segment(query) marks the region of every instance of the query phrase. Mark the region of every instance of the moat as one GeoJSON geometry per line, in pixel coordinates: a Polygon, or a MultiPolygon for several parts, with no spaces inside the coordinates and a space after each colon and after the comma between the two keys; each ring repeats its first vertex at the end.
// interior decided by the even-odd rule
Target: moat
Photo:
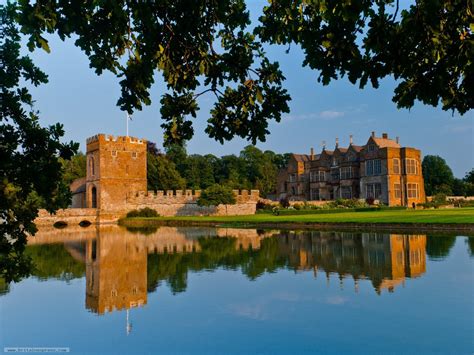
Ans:
{"type": "Polygon", "coordinates": [[[67,347],[73,353],[246,353],[280,353],[289,354],[312,353],[472,353],[474,349],[474,236],[345,232],[176,227],[125,228],[113,225],[97,227],[92,225],[86,228],[74,227],[42,229],[30,240],[26,250],[35,266],[30,277],[10,285],[0,284],[0,342],[3,347],[67,347]]]}

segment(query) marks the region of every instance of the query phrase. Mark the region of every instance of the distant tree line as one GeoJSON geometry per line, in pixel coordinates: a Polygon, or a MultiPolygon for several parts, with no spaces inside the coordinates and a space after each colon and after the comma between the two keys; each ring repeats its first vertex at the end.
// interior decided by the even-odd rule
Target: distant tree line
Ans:
{"type": "Polygon", "coordinates": [[[254,146],[250,145],[244,148],[239,155],[227,155],[220,157],[210,154],[203,155],[195,154],[188,155],[185,147],[174,145],[166,149],[165,153],[161,152],[154,143],[149,143],[147,160],[148,172],[148,189],[153,190],[182,189],[205,189],[215,184],[225,185],[234,189],[258,189],[263,197],[275,192],[278,171],[286,166],[290,154],[278,154],[269,150],[263,151],[254,146]]]}
{"type": "Polygon", "coordinates": [[[423,158],[422,167],[425,184],[425,191],[427,196],[432,196],[438,194],[443,194],[451,196],[474,196],[474,168],[467,172],[464,178],[460,179],[455,177],[451,169],[442,157],[433,155],[428,155],[423,158]]]}

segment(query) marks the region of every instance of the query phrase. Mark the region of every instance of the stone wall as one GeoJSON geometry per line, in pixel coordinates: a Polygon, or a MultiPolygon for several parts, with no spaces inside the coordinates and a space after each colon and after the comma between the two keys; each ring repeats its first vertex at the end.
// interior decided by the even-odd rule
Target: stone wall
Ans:
{"type": "Polygon", "coordinates": [[[34,222],[38,225],[53,225],[54,223],[62,221],[67,223],[69,225],[73,225],[78,224],[83,221],[87,221],[94,224],[98,222],[98,210],[91,208],[70,208],[66,209],[62,209],[58,210],[54,214],[50,214],[46,209],[40,209],[37,217],[34,222]]]}
{"type": "Polygon", "coordinates": [[[207,207],[197,206],[197,200],[201,194],[200,190],[192,191],[194,190],[176,191],[169,190],[167,191],[154,191],[131,193],[127,196],[127,210],[144,208],[146,207],[154,209],[162,216],[188,216],[211,215],[246,215],[255,214],[256,208],[256,204],[259,199],[259,190],[234,190],[236,201],[236,205],[223,205],[207,207]]]}

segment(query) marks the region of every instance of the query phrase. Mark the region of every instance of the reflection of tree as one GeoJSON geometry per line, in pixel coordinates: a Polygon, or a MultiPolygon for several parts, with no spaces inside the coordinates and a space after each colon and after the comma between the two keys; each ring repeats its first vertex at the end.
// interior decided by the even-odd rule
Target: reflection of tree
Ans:
{"type": "Polygon", "coordinates": [[[286,265],[287,265],[287,258],[280,255],[278,237],[274,237],[270,238],[262,239],[260,249],[256,251],[249,251],[250,256],[246,264],[242,266],[242,272],[251,279],[254,280],[266,272],[274,272],[286,265]]]}
{"type": "Polygon", "coordinates": [[[9,292],[10,286],[9,288],[9,283],[7,283],[5,279],[0,277],[0,296],[5,294],[9,292]]]}
{"type": "MultiPolygon", "coordinates": [[[[212,271],[220,268],[240,271],[252,281],[263,275],[282,269],[298,271],[311,271],[316,275],[322,271],[328,276],[337,274],[340,279],[353,278],[356,285],[359,279],[370,279],[378,292],[384,289],[392,290],[405,279],[421,276],[426,270],[426,250],[431,258],[441,258],[447,256],[455,241],[455,237],[428,237],[421,235],[403,235],[372,233],[345,233],[320,231],[304,232],[283,232],[272,235],[242,233],[236,236],[216,237],[196,237],[195,230],[188,236],[174,230],[168,235],[165,230],[163,235],[144,236],[127,233],[121,237],[113,234],[105,234],[84,244],[68,241],[66,245],[58,244],[34,245],[28,247],[26,255],[32,259],[36,267],[33,274],[39,278],[56,278],[66,281],[83,275],[86,269],[90,287],[87,294],[92,308],[106,310],[115,307],[128,307],[127,303],[146,302],[146,293],[154,291],[162,283],[166,283],[173,293],[186,291],[189,272],[212,271]],[[91,260],[85,269],[82,261],[91,260]],[[115,291],[111,297],[108,291],[115,291]]],[[[472,238],[468,240],[472,252],[472,238]]]]}
{"type": "Polygon", "coordinates": [[[26,246],[25,254],[31,258],[33,265],[31,274],[41,279],[56,278],[62,280],[68,281],[73,279],[82,277],[85,272],[85,265],[72,257],[65,248],[63,244],[47,244],[43,245],[36,245],[26,246]]]}
{"type": "Polygon", "coordinates": [[[445,258],[449,255],[451,249],[454,245],[456,240],[456,236],[450,236],[446,237],[442,236],[427,236],[426,252],[430,259],[435,260],[441,260],[445,258]]]}
{"type": "Polygon", "coordinates": [[[468,237],[466,241],[468,245],[469,250],[471,257],[474,257],[474,237],[468,237]]]}
{"type": "Polygon", "coordinates": [[[134,234],[145,235],[151,235],[157,232],[157,231],[159,227],[155,226],[147,226],[141,227],[129,226],[125,226],[126,230],[134,234]]]}
{"type": "Polygon", "coordinates": [[[245,250],[236,247],[236,239],[231,237],[211,238],[203,238],[199,238],[200,252],[165,254],[152,254],[148,256],[147,271],[148,269],[148,292],[154,291],[161,281],[165,281],[174,293],[185,291],[187,284],[187,276],[188,272],[196,272],[204,270],[211,271],[221,267],[234,270],[241,268],[243,273],[251,279],[255,279],[265,272],[273,272],[285,265],[284,259],[278,256],[278,238],[267,238],[261,241],[260,249],[256,250],[249,249],[245,250]]]}

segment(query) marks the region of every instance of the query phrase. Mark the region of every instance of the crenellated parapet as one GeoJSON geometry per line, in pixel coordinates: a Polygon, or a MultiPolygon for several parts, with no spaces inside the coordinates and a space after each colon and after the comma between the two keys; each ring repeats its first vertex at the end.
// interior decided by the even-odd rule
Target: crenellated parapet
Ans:
{"type": "MultiPolygon", "coordinates": [[[[148,191],[130,192],[127,197],[127,203],[137,205],[173,204],[190,203],[196,202],[201,195],[201,190],[167,190],[165,191],[148,191]]],[[[256,203],[259,199],[259,190],[233,190],[236,200],[236,204],[256,203]]]]}
{"type": "Polygon", "coordinates": [[[124,143],[141,144],[145,144],[147,140],[136,138],[137,137],[125,136],[117,136],[106,134],[97,134],[95,135],[90,137],[86,139],[86,144],[91,144],[97,142],[115,142],[124,143]]]}

